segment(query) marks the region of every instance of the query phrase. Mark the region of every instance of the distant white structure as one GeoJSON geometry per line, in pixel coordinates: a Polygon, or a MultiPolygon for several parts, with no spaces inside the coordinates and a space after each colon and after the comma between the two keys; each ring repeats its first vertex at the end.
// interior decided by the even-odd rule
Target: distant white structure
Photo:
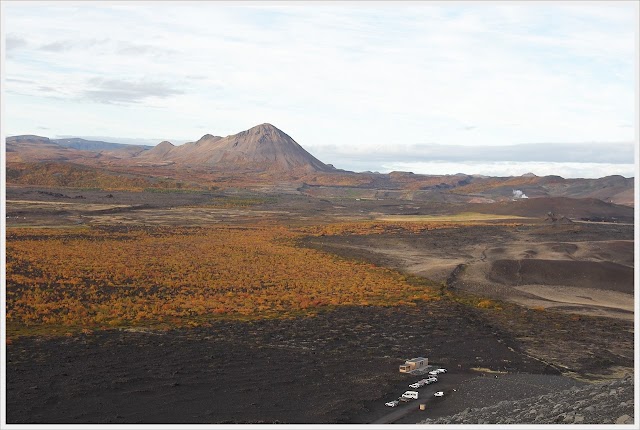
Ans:
{"type": "Polygon", "coordinates": [[[399,365],[399,371],[402,373],[408,373],[420,369],[424,368],[428,366],[428,359],[423,357],[418,357],[406,361],[404,365],[399,365]]]}
{"type": "Polygon", "coordinates": [[[525,194],[520,190],[512,190],[513,192],[513,200],[524,199],[528,199],[528,196],[525,194]]]}

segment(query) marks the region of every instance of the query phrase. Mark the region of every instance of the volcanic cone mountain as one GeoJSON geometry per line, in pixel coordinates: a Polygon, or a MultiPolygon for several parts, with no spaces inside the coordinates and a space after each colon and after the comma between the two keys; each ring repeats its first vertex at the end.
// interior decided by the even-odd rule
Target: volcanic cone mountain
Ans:
{"type": "Polygon", "coordinates": [[[165,142],[137,157],[146,161],[165,162],[171,161],[178,164],[193,165],[204,165],[223,170],[239,170],[278,171],[305,170],[310,171],[329,171],[334,169],[323,163],[311,155],[288,135],[272,125],[265,123],[234,135],[224,137],[214,136],[207,134],[197,141],[178,146],[165,142]]]}

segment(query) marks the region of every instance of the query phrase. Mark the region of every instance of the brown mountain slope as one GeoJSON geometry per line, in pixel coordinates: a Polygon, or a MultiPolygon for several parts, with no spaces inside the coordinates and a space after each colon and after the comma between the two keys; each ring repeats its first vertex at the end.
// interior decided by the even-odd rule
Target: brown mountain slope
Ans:
{"type": "Polygon", "coordinates": [[[7,162],[69,161],[80,163],[89,162],[90,165],[96,162],[105,162],[121,160],[125,160],[148,150],[149,147],[142,145],[132,145],[98,141],[92,141],[79,138],[55,139],[33,135],[22,135],[6,137],[7,162]]]}
{"type": "Polygon", "coordinates": [[[593,198],[612,203],[633,206],[634,202],[634,178],[627,178],[617,175],[591,179],[587,178],[570,178],[566,179],[556,175],[546,176],[537,176],[529,174],[516,177],[494,177],[476,178],[468,184],[457,187],[453,192],[458,193],[471,194],[498,200],[511,198],[514,190],[519,190],[531,197],[559,197],[582,198],[593,198]]]}
{"type": "Polygon", "coordinates": [[[169,142],[165,141],[162,142],[150,150],[139,155],[135,160],[149,162],[177,162],[183,164],[198,165],[205,164],[206,156],[206,147],[223,138],[222,137],[205,134],[202,138],[195,142],[186,143],[180,146],[176,146],[169,142]]]}
{"type": "Polygon", "coordinates": [[[290,171],[294,170],[313,171],[329,171],[334,170],[311,155],[288,135],[270,124],[261,124],[250,129],[224,138],[207,134],[197,141],[174,147],[170,147],[164,143],[153,149],[142,154],[137,158],[145,161],[164,162],[171,161],[181,164],[207,166],[222,170],[290,171]]]}
{"type": "Polygon", "coordinates": [[[176,147],[172,142],[164,141],[159,144],[151,149],[140,154],[139,159],[144,159],[150,161],[164,161],[169,155],[176,147]]]}
{"type": "Polygon", "coordinates": [[[544,197],[546,198],[533,198],[491,203],[478,203],[469,205],[467,210],[482,213],[500,214],[544,218],[550,211],[558,216],[565,216],[572,219],[605,219],[610,221],[615,220],[621,222],[634,222],[634,208],[610,203],[593,198],[544,197]]]}
{"type": "Polygon", "coordinates": [[[78,159],[92,159],[96,158],[100,155],[94,152],[77,150],[77,149],[63,147],[48,138],[34,135],[25,135],[21,136],[7,137],[6,142],[6,152],[7,162],[30,162],[53,161],[72,161],[78,159]]]}

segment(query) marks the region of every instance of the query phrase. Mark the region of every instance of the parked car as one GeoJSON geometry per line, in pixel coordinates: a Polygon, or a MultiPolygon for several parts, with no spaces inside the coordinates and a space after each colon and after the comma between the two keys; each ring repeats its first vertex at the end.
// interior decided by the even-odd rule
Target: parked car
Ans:
{"type": "Polygon", "coordinates": [[[416,391],[405,391],[405,393],[403,393],[401,397],[403,398],[410,399],[418,399],[418,395],[420,394],[416,391]]]}
{"type": "Polygon", "coordinates": [[[387,402],[386,401],[385,406],[392,407],[396,407],[399,403],[399,401],[397,400],[392,400],[394,401],[387,402]]]}
{"type": "Polygon", "coordinates": [[[409,387],[415,389],[422,387],[422,384],[421,384],[417,382],[416,383],[410,384],[409,387]]]}
{"type": "Polygon", "coordinates": [[[438,372],[435,370],[433,371],[428,372],[428,374],[434,376],[439,374],[441,372],[438,372]]]}
{"type": "Polygon", "coordinates": [[[433,396],[438,397],[442,397],[444,396],[444,392],[443,391],[439,391],[433,394],[435,395],[433,396]]]}
{"type": "Polygon", "coordinates": [[[438,372],[441,373],[445,373],[448,371],[444,368],[440,368],[435,370],[438,372]]]}

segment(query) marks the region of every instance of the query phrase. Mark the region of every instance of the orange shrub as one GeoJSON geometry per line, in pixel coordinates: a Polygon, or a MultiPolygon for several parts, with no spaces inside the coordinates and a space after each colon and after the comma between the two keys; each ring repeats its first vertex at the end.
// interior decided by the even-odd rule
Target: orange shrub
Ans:
{"type": "Polygon", "coordinates": [[[144,325],[162,323],[190,325],[216,317],[260,318],[312,312],[319,307],[347,305],[391,305],[418,300],[434,300],[437,294],[426,287],[409,285],[401,275],[388,269],[341,259],[320,251],[296,247],[295,240],[301,235],[278,226],[240,227],[179,228],[159,227],[122,230],[96,229],[85,231],[66,229],[12,229],[7,232],[7,324],[20,326],[47,325],[90,327],[144,325]]]}

